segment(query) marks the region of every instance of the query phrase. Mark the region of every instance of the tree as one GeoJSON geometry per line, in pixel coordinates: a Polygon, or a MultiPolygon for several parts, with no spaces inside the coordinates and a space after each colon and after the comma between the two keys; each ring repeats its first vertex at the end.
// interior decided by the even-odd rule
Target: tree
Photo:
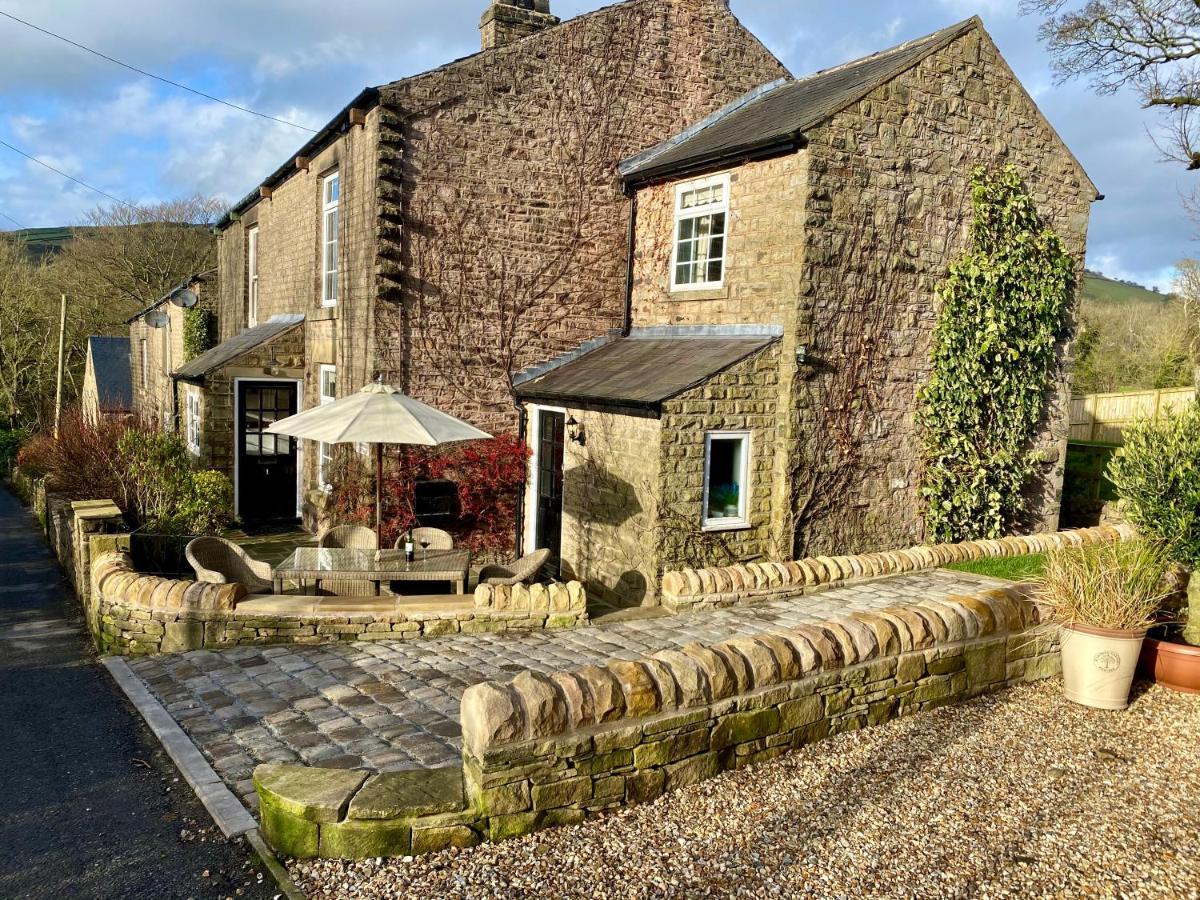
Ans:
{"type": "Polygon", "coordinates": [[[1095,91],[1109,95],[1129,86],[1141,96],[1143,107],[1160,109],[1169,119],[1169,133],[1165,144],[1158,144],[1168,158],[1183,162],[1191,170],[1200,169],[1200,137],[1195,116],[1200,106],[1200,4],[1192,0],[1087,0],[1077,7],[1069,0],[1022,0],[1022,12],[1046,16],[1039,33],[1054,56],[1054,66],[1060,82],[1076,78],[1089,78],[1095,91]]]}
{"type": "Polygon", "coordinates": [[[42,421],[55,387],[54,351],[56,347],[57,308],[48,302],[46,265],[32,261],[21,242],[10,238],[0,238],[0,429],[8,425],[33,425],[42,421]]]}

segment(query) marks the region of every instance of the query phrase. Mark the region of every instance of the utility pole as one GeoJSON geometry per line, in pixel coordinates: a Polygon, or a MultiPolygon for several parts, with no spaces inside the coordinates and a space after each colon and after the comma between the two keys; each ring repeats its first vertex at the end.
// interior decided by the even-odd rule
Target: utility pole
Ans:
{"type": "Polygon", "coordinates": [[[56,392],[54,424],[54,437],[58,438],[62,406],[62,397],[64,370],[65,333],[67,313],[67,297],[64,292],[61,297],[58,351],[56,392]]]}

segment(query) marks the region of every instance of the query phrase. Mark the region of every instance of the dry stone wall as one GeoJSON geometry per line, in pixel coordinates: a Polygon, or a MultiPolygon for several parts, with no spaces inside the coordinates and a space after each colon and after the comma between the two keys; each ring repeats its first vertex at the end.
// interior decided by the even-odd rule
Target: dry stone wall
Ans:
{"type": "Polygon", "coordinates": [[[710,646],[696,643],[644,657],[550,674],[523,671],[510,682],[487,682],[469,687],[461,699],[464,765],[422,772],[369,774],[272,764],[260,765],[254,774],[264,834],[279,852],[296,857],[354,857],[401,856],[506,839],[644,802],[733,768],[760,762],[833,734],[884,722],[1018,683],[1048,677],[1058,672],[1057,631],[1022,591],[1016,588],[841,617],[779,633],[737,638],[710,646]]]}
{"type": "Polygon", "coordinates": [[[664,573],[661,590],[662,604],[673,611],[724,607],[763,600],[797,596],[847,581],[894,575],[979,559],[1018,556],[1092,544],[1129,540],[1135,535],[1130,524],[1119,525],[938,545],[923,545],[892,551],[847,555],[810,557],[788,562],[758,562],[706,568],[684,568],[664,573]]]}
{"type": "Polygon", "coordinates": [[[579,583],[524,586],[480,586],[472,597],[442,599],[410,608],[379,609],[366,597],[362,611],[343,608],[328,612],[321,611],[319,598],[248,596],[243,584],[214,584],[144,575],[135,571],[127,554],[121,551],[122,536],[109,536],[92,539],[91,593],[84,600],[89,626],[101,652],[131,656],[263,644],[317,644],[344,641],[402,640],[453,634],[575,627],[587,623],[587,596],[579,583]]]}

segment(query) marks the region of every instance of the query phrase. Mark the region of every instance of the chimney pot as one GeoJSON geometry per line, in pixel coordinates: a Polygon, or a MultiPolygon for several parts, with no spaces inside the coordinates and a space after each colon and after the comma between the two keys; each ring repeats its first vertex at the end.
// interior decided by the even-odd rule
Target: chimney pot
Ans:
{"type": "Polygon", "coordinates": [[[491,0],[490,5],[481,18],[480,27],[482,49],[486,50],[503,46],[521,38],[558,24],[561,20],[550,13],[550,0],[491,0]]]}

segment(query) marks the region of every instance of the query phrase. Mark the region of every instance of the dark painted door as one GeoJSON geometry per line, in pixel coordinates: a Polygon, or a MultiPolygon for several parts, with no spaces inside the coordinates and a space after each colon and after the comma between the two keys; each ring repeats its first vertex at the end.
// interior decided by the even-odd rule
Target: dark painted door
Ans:
{"type": "Polygon", "coordinates": [[[238,484],[240,517],[247,523],[295,519],[297,507],[297,450],[295,440],[286,436],[267,434],[266,429],[276,421],[297,413],[297,387],[295,383],[275,381],[239,381],[238,386],[238,484]]]}
{"type": "Polygon", "coordinates": [[[564,414],[541,410],[539,414],[537,458],[537,483],[538,487],[536,533],[536,548],[549,548],[552,552],[551,566],[558,570],[561,547],[563,489],[563,466],[565,419],[564,414]]]}

